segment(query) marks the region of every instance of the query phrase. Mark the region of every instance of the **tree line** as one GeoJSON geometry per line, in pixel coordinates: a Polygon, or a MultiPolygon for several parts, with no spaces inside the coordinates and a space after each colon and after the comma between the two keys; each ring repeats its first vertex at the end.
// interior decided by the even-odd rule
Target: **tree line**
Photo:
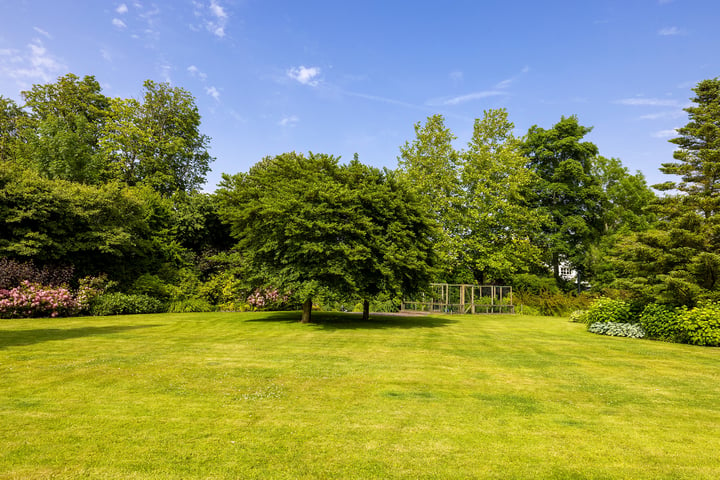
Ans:
{"type": "Polygon", "coordinates": [[[574,116],[563,117],[549,128],[534,126],[518,138],[506,109],[489,110],[476,120],[465,149],[454,148],[455,137],[439,114],[415,125],[415,137],[400,147],[397,169],[375,169],[355,159],[343,164],[334,155],[290,152],[262,159],[246,173],[226,174],[214,193],[199,192],[212,161],[193,95],[182,88],[146,80],[141,99],[108,98],[94,77],[69,74],[21,93],[22,105],[0,95],[0,254],[4,267],[0,275],[0,290],[13,288],[27,268],[72,270],[71,285],[88,276],[104,277],[118,291],[151,296],[178,311],[195,309],[302,306],[306,322],[314,301],[336,308],[354,308],[359,302],[367,316],[371,300],[377,308],[395,309],[401,296],[422,290],[429,282],[512,284],[520,288],[576,293],[588,288],[641,302],[691,306],[718,298],[720,227],[716,218],[720,172],[720,79],[703,80],[695,87],[687,125],[678,131],[674,161],[663,163],[661,170],[675,179],[650,188],[641,172],[629,172],[619,159],[602,157],[597,146],[583,138],[591,131],[574,116]]]}

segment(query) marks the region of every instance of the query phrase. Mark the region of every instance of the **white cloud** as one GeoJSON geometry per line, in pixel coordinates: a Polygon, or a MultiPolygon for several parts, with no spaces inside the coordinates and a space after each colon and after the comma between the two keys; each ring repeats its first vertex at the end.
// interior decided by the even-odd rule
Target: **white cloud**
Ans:
{"type": "Polygon", "coordinates": [[[511,84],[517,80],[523,75],[529,72],[530,68],[527,66],[525,66],[520,73],[513,76],[507,79],[501,81],[495,85],[494,89],[504,89],[508,88],[511,84]]]}
{"type": "Polygon", "coordinates": [[[53,38],[52,37],[48,32],[38,27],[33,27],[34,30],[38,33],[49,39],[53,38]]]}
{"type": "Polygon", "coordinates": [[[117,18],[113,18],[112,20],[112,24],[116,27],[120,29],[123,29],[127,27],[127,26],[122,20],[117,18]]]}
{"type": "Polygon", "coordinates": [[[299,122],[299,118],[294,115],[290,115],[292,116],[287,116],[282,118],[278,123],[279,126],[286,127],[293,127],[299,122]]]}
{"type": "Polygon", "coordinates": [[[68,67],[62,63],[56,57],[49,53],[40,39],[35,39],[32,43],[28,44],[25,52],[13,49],[8,49],[0,50],[0,75],[14,79],[23,87],[27,86],[27,83],[35,83],[40,82],[47,83],[68,70],[68,67]]]}
{"type": "Polygon", "coordinates": [[[658,31],[658,35],[665,36],[672,36],[679,35],[683,33],[683,31],[677,27],[673,26],[671,27],[667,27],[663,28],[658,31]]]}
{"type": "Polygon", "coordinates": [[[107,49],[101,49],[100,52],[101,56],[105,61],[110,62],[112,61],[112,57],[110,53],[107,49]]]}
{"type": "Polygon", "coordinates": [[[634,106],[650,106],[673,107],[681,106],[676,100],[668,99],[646,98],[642,97],[632,98],[622,99],[615,102],[615,103],[623,105],[634,106]]]}
{"type": "Polygon", "coordinates": [[[455,71],[450,72],[449,76],[453,83],[459,83],[463,81],[464,77],[464,75],[462,71],[457,70],[455,71]]]}
{"type": "Polygon", "coordinates": [[[207,79],[207,75],[203,72],[198,69],[195,65],[190,65],[187,69],[187,70],[193,77],[197,77],[204,81],[205,80],[207,79]]]}
{"type": "Polygon", "coordinates": [[[198,1],[193,1],[196,16],[202,19],[202,24],[205,29],[217,37],[222,38],[226,35],[226,29],[229,16],[224,7],[216,0],[211,0],[208,5],[198,1]]]}
{"type": "Polygon", "coordinates": [[[678,134],[677,133],[676,129],[668,129],[659,131],[653,133],[652,136],[656,138],[669,138],[674,137],[678,134]]]}
{"type": "Polygon", "coordinates": [[[642,120],[650,120],[671,119],[675,119],[683,117],[688,114],[682,110],[674,110],[672,111],[667,111],[650,114],[643,115],[639,117],[642,120]]]}
{"type": "Polygon", "coordinates": [[[216,87],[212,86],[205,88],[206,93],[217,101],[219,101],[220,95],[220,93],[216,87]]]}
{"type": "Polygon", "coordinates": [[[126,4],[122,3],[117,7],[115,11],[119,14],[124,14],[128,12],[128,8],[126,4]]]}
{"type": "Polygon", "coordinates": [[[321,71],[319,67],[312,67],[298,66],[300,67],[290,69],[286,72],[287,76],[297,81],[302,84],[315,87],[315,86],[319,85],[319,80],[318,76],[320,75],[321,71]]]}
{"type": "Polygon", "coordinates": [[[497,90],[489,90],[487,91],[481,91],[453,97],[448,97],[433,99],[425,103],[431,106],[450,106],[490,97],[505,95],[508,93],[497,90]]]}

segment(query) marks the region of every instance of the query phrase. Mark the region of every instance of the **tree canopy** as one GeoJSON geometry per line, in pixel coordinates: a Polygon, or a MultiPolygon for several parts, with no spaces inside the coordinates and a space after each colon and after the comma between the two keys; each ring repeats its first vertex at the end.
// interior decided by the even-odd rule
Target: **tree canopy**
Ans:
{"type": "Polygon", "coordinates": [[[383,172],[361,164],[356,159],[347,165],[340,165],[337,158],[330,155],[309,153],[308,157],[294,152],[266,158],[251,168],[247,174],[225,175],[218,192],[221,217],[231,225],[231,232],[238,240],[237,248],[246,254],[257,270],[278,286],[291,289],[303,302],[303,321],[309,321],[312,297],[329,292],[342,295],[357,295],[366,299],[381,292],[410,293],[423,287],[431,280],[434,261],[432,224],[426,219],[421,203],[405,185],[388,172],[383,172]]]}

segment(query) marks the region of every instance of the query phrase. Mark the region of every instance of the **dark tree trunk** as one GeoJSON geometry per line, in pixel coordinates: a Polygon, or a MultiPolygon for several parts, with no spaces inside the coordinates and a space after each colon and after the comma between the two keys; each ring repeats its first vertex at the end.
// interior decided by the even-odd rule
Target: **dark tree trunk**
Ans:
{"type": "Polygon", "coordinates": [[[369,301],[367,300],[363,300],[363,313],[362,320],[364,321],[368,321],[369,319],[369,301]]]}
{"type": "Polygon", "coordinates": [[[311,321],[312,299],[308,298],[303,304],[301,323],[308,323],[311,321]]]}

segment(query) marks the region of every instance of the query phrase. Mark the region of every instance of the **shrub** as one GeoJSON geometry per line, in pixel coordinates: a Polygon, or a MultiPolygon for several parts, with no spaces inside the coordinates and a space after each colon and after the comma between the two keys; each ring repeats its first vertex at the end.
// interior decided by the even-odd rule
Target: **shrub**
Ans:
{"type": "Polygon", "coordinates": [[[101,295],[93,301],[90,310],[92,315],[99,316],[118,314],[128,314],[157,313],[165,310],[161,301],[152,297],[145,295],[132,295],[121,293],[111,293],[101,295]]]}
{"type": "Polygon", "coordinates": [[[643,338],[646,334],[642,327],[638,324],[615,322],[596,322],[589,325],[588,330],[589,332],[603,335],[636,338],[643,338]]]}
{"type": "Polygon", "coordinates": [[[169,304],[167,311],[171,313],[179,313],[202,312],[207,312],[216,311],[215,307],[205,300],[201,299],[186,299],[172,302],[169,304]]]}
{"type": "Polygon", "coordinates": [[[645,306],[639,318],[640,325],[643,327],[648,337],[668,341],[678,341],[679,334],[679,312],[675,308],[664,305],[651,303],[645,306]]]}
{"type": "Polygon", "coordinates": [[[575,310],[570,314],[569,318],[571,322],[580,323],[587,323],[587,311],[585,310],[575,310]]]}
{"type": "Polygon", "coordinates": [[[79,310],[78,302],[66,287],[47,287],[36,283],[32,283],[26,280],[16,287],[9,290],[0,290],[0,318],[35,317],[53,317],[75,315],[79,310]]]}
{"type": "Polygon", "coordinates": [[[720,304],[716,303],[708,303],[689,310],[684,311],[679,315],[678,330],[679,336],[678,340],[687,343],[706,346],[720,346],[720,304]]]}
{"type": "Polygon", "coordinates": [[[71,281],[73,276],[73,266],[46,266],[39,268],[32,262],[22,262],[4,257],[0,259],[0,289],[11,289],[20,285],[23,281],[27,281],[33,284],[40,284],[45,286],[60,287],[68,285],[71,281]]]}
{"type": "Polygon", "coordinates": [[[631,312],[631,305],[623,300],[617,300],[604,297],[598,299],[592,303],[586,314],[586,323],[591,324],[599,322],[630,323],[637,323],[632,321],[631,312]]]}
{"type": "Polygon", "coordinates": [[[573,311],[588,308],[593,299],[589,294],[583,293],[579,295],[567,293],[545,291],[535,294],[521,291],[514,294],[514,303],[532,307],[538,311],[540,315],[551,316],[559,316],[568,315],[573,311]]]}

